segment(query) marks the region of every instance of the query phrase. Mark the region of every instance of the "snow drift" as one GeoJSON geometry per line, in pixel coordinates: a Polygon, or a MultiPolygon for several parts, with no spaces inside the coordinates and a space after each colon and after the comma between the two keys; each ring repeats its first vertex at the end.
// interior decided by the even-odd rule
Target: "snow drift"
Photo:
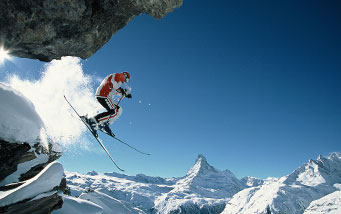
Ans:
{"type": "Polygon", "coordinates": [[[43,170],[37,175],[33,178],[28,180],[22,185],[14,189],[7,191],[0,192],[0,207],[9,205],[21,201],[25,199],[33,198],[35,196],[45,192],[52,191],[54,187],[59,186],[64,174],[64,170],[61,164],[57,162],[51,163],[43,170]]]}
{"type": "Polygon", "coordinates": [[[7,141],[16,142],[27,142],[32,145],[40,137],[42,130],[44,126],[43,122],[37,112],[33,103],[20,93],[9,86],[2,83],[0,83],[0,98],[1,102],[0,107],[0,138],[7,141]]]}

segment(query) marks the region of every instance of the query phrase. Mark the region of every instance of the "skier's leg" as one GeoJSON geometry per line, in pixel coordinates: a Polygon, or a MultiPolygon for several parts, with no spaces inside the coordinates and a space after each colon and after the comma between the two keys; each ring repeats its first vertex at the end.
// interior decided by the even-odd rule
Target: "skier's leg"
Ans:
{"type": "Polygon", "coordinates": [[[120,107],[118,107],[118,108],[114,114],[109,116],[110,117],[106,117],[109,118],[104,121],[106,122],[99,125],[99,129],[103,132],[107,133],[107,134],[112,136],[115,137],[115,135],[111,130],[109,126],[111,124],[120,116],[122,112],[122,108],[120,107]]]}
{"type": "Polygon", "coordinates": [[[97,97],[98,102],[108,111],[99,114],[94,117],[97,123],[101,124],[106,123],[108,122],[110,117],[114,115],[115,115],[116,110],[116,106],[115,105],[111,100],[107,98],[97,97]]]}

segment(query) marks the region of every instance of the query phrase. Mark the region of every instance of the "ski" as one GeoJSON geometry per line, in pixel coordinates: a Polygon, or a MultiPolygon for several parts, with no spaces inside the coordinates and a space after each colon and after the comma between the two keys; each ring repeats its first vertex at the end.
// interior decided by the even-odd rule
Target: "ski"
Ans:
{"type": "Polygon", "coordinates": [[[142,154],[146,155],[150,155],[152,154],[148,153],[143,152],[132,146],[127,143],[126,143],[118,138],[109,134],[105,132],[100,129],[99,129],[101,132],[113,138],[123,144],[142,154]]]}
{"type": "Polygon", "coordinates": [[[81,117],[75,109],[68,100],[64,94],[64,97],[66,101],[77,115],[79,118],[88,129],[103,149],[114,164],[120,171],[125,171],[119,167],[113,159],[110,154],[106,148],[95,133],[91,127],[89,127],[89,125],[81,119],[81,117]]]}
{"type": "MultiPolygon", "coordinates": [[[[126,145],[127,146],[140,153],[146,155],[151,155],[150,153],[146,153],[141,151],[127,143],[114,136],[113,136],[106,132],[100,129],[98,130],[105,134],[113,138],[121,143],[126,145]]],[[[71,116],[78,120],[82,121],[83,123],[83,120],[71,114],[71,116]]]]}

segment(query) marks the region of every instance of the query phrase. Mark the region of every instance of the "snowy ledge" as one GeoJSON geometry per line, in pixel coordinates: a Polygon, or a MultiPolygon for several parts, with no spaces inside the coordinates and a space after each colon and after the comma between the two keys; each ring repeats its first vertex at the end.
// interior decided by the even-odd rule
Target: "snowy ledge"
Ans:
{"type": "Polygon", "coordinates": [[[11,142],[27,142],[32,146],[37,139],[41,138],[42,132],[44,126],[43,122],[40,117],[36,111],[34,106],[32,102],[19,92],[15,90],[6,84],[0,83],[0,136],[3,140],[11,142]]]}
{"type": "Polygon", "coordinates": [[[63,167],[59,162],[53,162],[48,165],[38,174],[34,177],[28,180],[22,185],[14,189],[6,191],[0,191],[0,207],[1,207],[16,203],[23,200],[33,198],[40,194],[45,193],[51,191],[55,187],[60,185],[61,181],[64,177],[64,171],[63,167]]]}

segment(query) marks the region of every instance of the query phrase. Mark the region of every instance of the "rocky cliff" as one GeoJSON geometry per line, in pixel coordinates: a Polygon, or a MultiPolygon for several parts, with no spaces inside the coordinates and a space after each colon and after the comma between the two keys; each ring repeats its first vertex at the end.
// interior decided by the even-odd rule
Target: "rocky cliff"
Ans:
{"type": "Polygon", "coordinates": [[[59,59],[63,56],[76,56],[84,59],[90,57],[108,41],[118,30],[122,28],[135,16],[145,13],[159,19],[176,8],[181,6],[183,0],[39,0],[31,1],[9,0],[0,1],[0,44],[10,51],[10,54],[15,56],[36,59],[43,61],[50,61],[53,59],[59,59]]]}
{"type": "Polygon", "coordinates": [[[43,138],[42,130],[44,126],[32,103],[21,94],[8,86],[0,83],[0,115],[0,213],[49,213],[53,210],[61,207],[63,203],[62,197],[57,192],[66,192],[66,182],[64,175],[63,167],[54,161],[60,157],[60,152],[56,151],[54,143],[50,140],[43,138]]]}

